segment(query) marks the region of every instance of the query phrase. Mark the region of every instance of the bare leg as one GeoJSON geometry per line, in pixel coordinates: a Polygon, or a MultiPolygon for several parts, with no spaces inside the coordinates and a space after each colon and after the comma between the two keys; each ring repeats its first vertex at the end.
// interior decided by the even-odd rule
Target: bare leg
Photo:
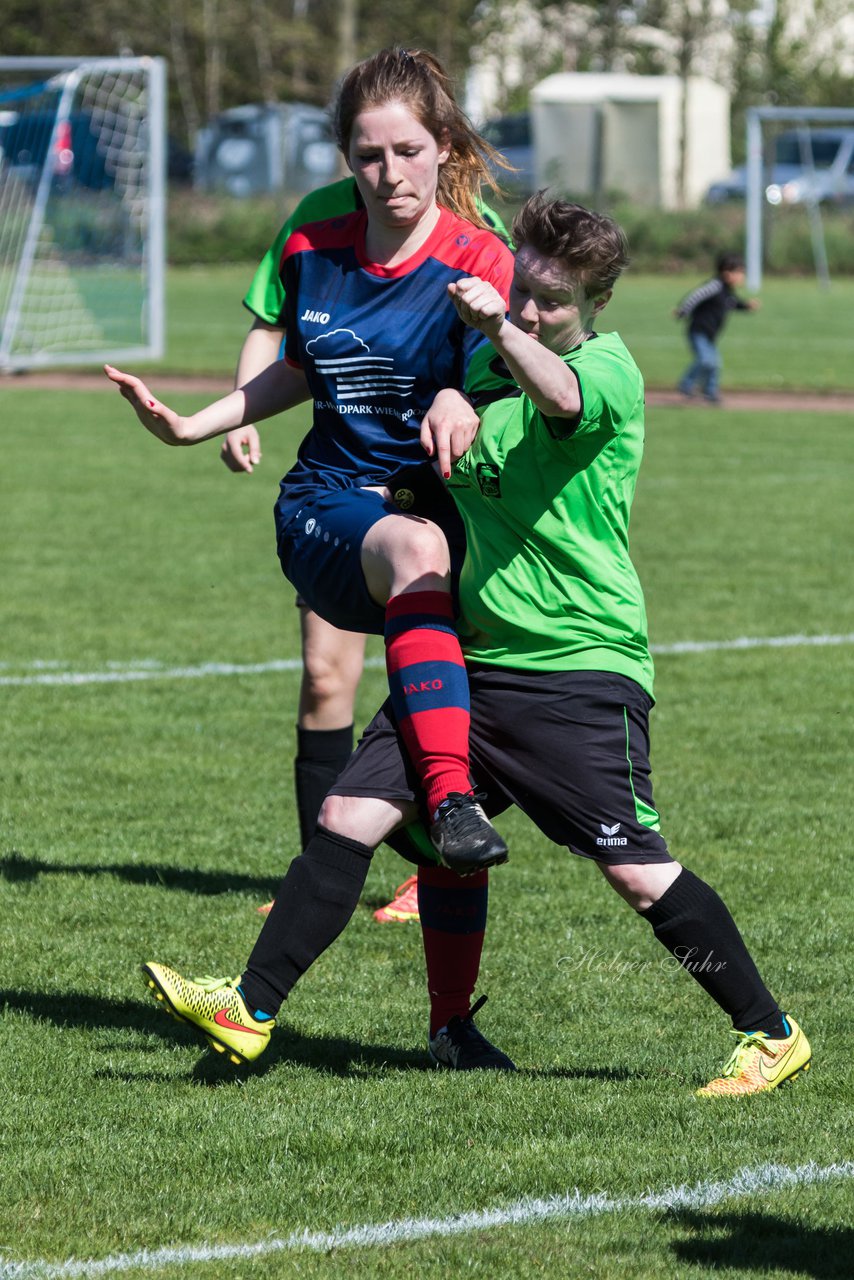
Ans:
{"type": "Polygon", "coordinates": [[[307,607],[300,607],[303,665],[297,732],[297,752],[294,764],[295,786],[302,847],[306,846],[314,831],[320,806],[352,752],[355,696],[363,668],[366,637],[361,634],[343,631],[332,626],[307,607]]]}

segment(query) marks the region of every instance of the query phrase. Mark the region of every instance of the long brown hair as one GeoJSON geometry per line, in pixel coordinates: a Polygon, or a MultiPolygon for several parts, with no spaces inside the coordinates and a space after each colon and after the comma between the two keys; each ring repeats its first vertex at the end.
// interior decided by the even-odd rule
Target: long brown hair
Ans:
{"type": "Polygon", "coordinates": [[[487,226],[479,210],[477,199],[482,185],[487,184],[497,194],[500,190],[487,162],[509,168],[491,145],[479,135],[456,101],[450,79],[438,60],[427,51],[389,47],[358,64],[345,77],[339,89],[333,115],[334,128],[338,147],[347,157],[355,118],[359,113],[393,102],[400,102],[440,144],[450,142],[450,155],[439,170],[437,202],[482,228],[487,226]]]}

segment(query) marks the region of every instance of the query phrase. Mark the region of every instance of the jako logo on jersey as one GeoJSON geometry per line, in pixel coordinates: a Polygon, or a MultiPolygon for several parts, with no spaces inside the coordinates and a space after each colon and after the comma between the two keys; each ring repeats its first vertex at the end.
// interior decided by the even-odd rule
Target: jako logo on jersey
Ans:
{"type": "Polygon", "coordinates": [[[305,533],[309,535],[314,531],[316,524],[316,519],[312,517],[307,520],[304,527],[305,533]]]}
{"type": "Polygon", "coordinates": [[[423,681],[416,683],[414,682],[404,686],[404,693],[408,695],[417,693],[441,690],[444,687],[441,678],[434,678],[433,680],[423,681]]]}
{"type": "Polygon", "coordinates": [[[619,837],[618,834],[621,828],[621,823],[617,823],[612,826],[608,826],[600,823],[600,829],[604,833],[604,837],[599,837],[596,841],[597,846],[613,847],[616,846],[626,846],[628,842],[627,838],[619,837]]]}
{"type": "Polygon", "coordinates": [[[325,312],[306,309],[300,318],[303,321],[326,324],[330,321],[330,314],[325,312]]]}

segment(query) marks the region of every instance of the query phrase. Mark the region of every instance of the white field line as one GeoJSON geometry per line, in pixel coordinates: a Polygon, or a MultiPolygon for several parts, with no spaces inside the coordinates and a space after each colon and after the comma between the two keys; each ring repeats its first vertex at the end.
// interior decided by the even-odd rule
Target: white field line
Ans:
{"type": "Polygon", "coordinates": [[[448,1237],[503,1226],[522,1226],[551,1219],[573,1219],[632,1212],[711,1208],[722,1202],[770,1192],[854,1178],[854,1161],[821,1166],[811,1163],[793,1167],[770,1163],[739,1170],[730,1180],[675,1186],[637,1196],[612,1199],[607,1193],[584,1194],[579,1190],[542,1199],[525,1198],[502,1208],[474,1211],[444,1218],[411,1218],[335,1229],[329,1232],[298,1231],[283,1237],[271,1236],[252,1244],[167,1247],[113,1255],[99,1259],[70,1259],[56,1264],[44,1260],[18,1261],[0,1258],[0,1280],[71,1280],[115,1274],[132,1270],[154,1271],[162,1267],[250,1259],[293,1252],[325,1253],[333,1249],[384,1247],[438,1237],[448,1237]]]}
{"type": "MultiPolygon", "coordinates": [[[[58,669],[64,664],[40,662],[28,664],[0,663],[0,669],[18,668],[28,674],[0,675],[0,686],[72,686],[232,676],[247,676],[297,672],[302,670],[301,658],[290,658],[250,664],[230,663],[208,663],[192,666],[168,666],[147,660],[126,664],[110,663],[102,670],[88,671],[71,671],[58,669]]],[[[772,637],[743,637],[730,640],[704,641],[686,641],[650,646],[653,655],[662,656],[771,648],[851,645],[854,641],[854,633],[833,635],[795,635],[772,637]]],[[[365,663],[367,669],[381,669],[384,665],[383,658],[368,658],[365,663]]]]}

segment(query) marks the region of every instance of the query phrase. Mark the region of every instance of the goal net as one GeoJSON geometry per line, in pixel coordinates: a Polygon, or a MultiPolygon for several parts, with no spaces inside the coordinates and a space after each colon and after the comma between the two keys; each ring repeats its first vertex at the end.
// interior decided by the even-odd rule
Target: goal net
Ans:
{"type": "Polygon", "coordinates": [[[158,58],[74,59],[0,58],[0,371],[162,356],[164,311],[165,68],[158,58]]]}

